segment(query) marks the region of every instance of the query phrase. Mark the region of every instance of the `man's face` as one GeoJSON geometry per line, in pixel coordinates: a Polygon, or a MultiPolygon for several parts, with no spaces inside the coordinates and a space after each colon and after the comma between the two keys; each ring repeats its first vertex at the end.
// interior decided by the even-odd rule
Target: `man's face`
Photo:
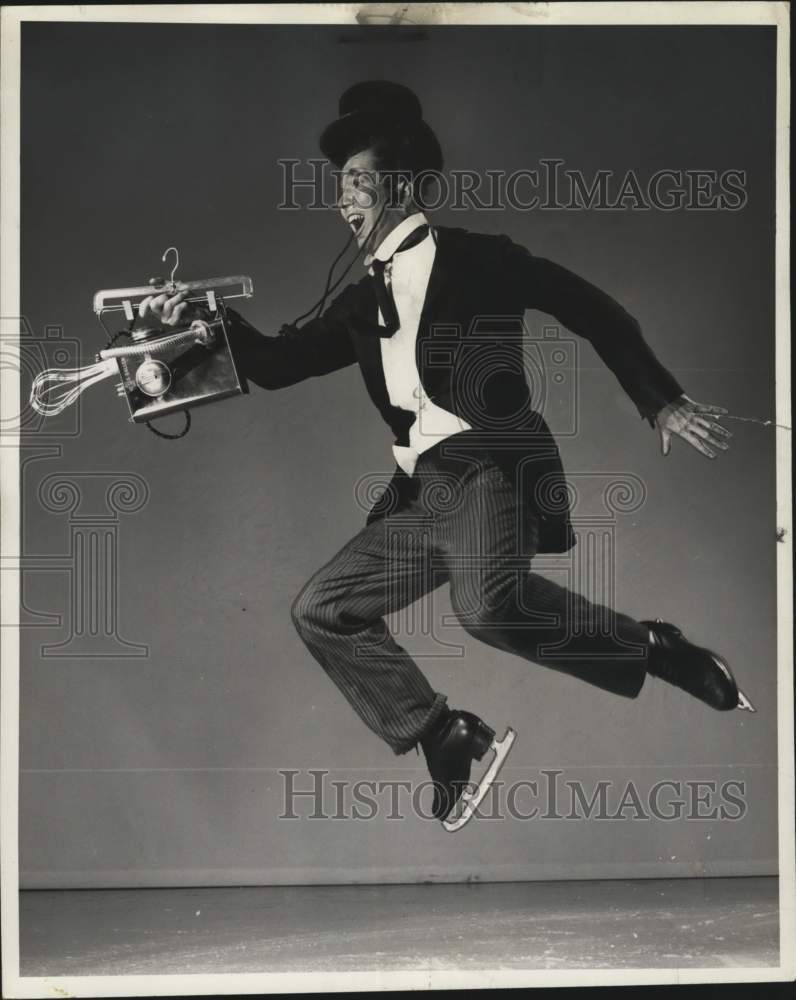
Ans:
{"type": "Polygon", "coordinates": [[[391,187],[388,178],[378,173],[376,157],[372,149],[366,149],[351,156],[342,167],[340,178],[340,191],[338,206],[343,218],[354,234],[359,248],[366,246],[370,251],[375,250],[392,229],[407,216],[407,212],[390,193],[391,187]]]}

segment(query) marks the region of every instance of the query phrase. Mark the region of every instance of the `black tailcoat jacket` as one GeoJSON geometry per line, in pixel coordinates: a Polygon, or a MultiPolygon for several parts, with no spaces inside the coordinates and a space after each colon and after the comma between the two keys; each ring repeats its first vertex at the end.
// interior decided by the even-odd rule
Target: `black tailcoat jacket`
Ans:
{"type": "MultiPolygon", "coordinates": [[[[563,470],[557,446],[542,416],[532,408],[532,394],[526,372],[523,316],[527,308],[553,315],[564,327],[589,341],[636,405],[641,415],[653,425],[655,414],[683,391],[644,341],[638,323],[611,297],[565,268],[532,254],[508,238],[440,227],[431,230],[438,243],[417,335],[416,360],[423,388],[432,402],[464,419],[473,429],[470,440],[478,439],[518,492],[523,508],[539,520],[539,552],[563,552],[574,544],[563,470]]],[[[414,414],[390,405],[381,358],[377,300],[369,274],[347,286],[322,315],[301,327],[285,326],[278,336],[264,336],[233,310],[229,310],[231,347],[241,375],[263,388],[278,389],[358,363],[370,397],[393,432],[397,444],[406,445],[414,414]]],[[[393,478],[368,515],[367,523],[400,508],[412,487],[412,479],[397,466],[393,478]]]]}

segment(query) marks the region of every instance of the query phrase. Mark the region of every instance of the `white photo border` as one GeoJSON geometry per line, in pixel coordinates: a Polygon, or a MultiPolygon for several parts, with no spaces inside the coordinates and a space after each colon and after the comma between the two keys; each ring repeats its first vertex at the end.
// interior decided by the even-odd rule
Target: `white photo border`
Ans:
{"type": "MultiPolygon", "coordinates": [[[[89,997],[186,995],[555,986],[587,986],[791,981],[796,974],[796,884],[794,832],[793,623],[791,483],[791,431],[777,427],[777,527],[785,530],[782,544],[777,545],[778,625],[778,766],[780,966],[768,968],[712,968],[473,971],[274,973],[246,974],[21,977],[19,957],[18,799],[19,783],[19,632],[10,626],[0,629],[0,836],[3,996],[14,999],[52,995],[89,997]]],[[[0,193],[0,318],[20,316],[20,25],[32,21],[257,24],[330,24],[395,23],[401,12],[414,24],[621,25],[771,25],[777,28],[776,185],[776,421],[790,426],[790,397],[789,123],[790,115],[789,7],[783,2],[559,3],[277,4],[104,5],[3,7],[0,16],[0,119],[2,123],[2,189],[0,193]]],[[[0,547],[4,568],[0,598],[2,622],[17,619],[20,594],[19,563],[20,549],[19,437],[4,433],[0,453],[2,520],[0,547]]],[[[3,367],[0,371],[0,420],[13,419],[18,409],[19,373],[3,367]]]]}

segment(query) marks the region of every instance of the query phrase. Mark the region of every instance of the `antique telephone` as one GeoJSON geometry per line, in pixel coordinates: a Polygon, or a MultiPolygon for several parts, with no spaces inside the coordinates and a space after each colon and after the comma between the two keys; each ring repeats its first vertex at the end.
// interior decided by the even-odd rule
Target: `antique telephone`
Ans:
{"type": "Polygon", "coordinates": [[[98,353],[94,364],[78,369],[49,369],[36,376],[31,387],[30,406],[45,417],[58,414],[75,401],[87,387],[118,374],[117,393],[126,398],[132,423],[144,423],[159,436],[173,438],[182,437],[190,427],[190,408],[244,392],[245,388],[236,369],[229,342],[225,301],[234,298],[252,298],[253,280],[245,274],[184,282],[174,279],[180,261],[176,247],[169,247],[162,256],[162,262],[173,252],[175,260],[169,279],[153,278],[146,286],[101,290],[94,295],[93,308],[109,337],[106,347],[98,353]],[[179,327],[136,326],[139,305],[148,296],[162,294],[173,295],[181,291],[189,293],[185,301],[203,306],[207,317],[179,327]],[[151,425],[152,419],[183,410],[187,422],[181,433],[167,434],[151,425]],[[123,313],[129,325],[112,336],[105,323],[105,315],[123,313]],[[117,343],[124,336],[130,343],[117,343]]]}
{"type": "MultiPolygon", "coordinates": [[[[33,379],[30,396],[30,407],[44,416],[54,416],[73,404],[87,387],[116,374],[122,378],[116,387],[119,395],[126,397],[132,423],[143,423],[158,436],[170,439],[184,437],[191,425],[191,407],[247,391],[236,369],[229,342],[225,299],[253,297],[253,282],[249,276],[239,275],[185,282],[174,280],[180,257],[176,247],[168,247],[161,257],[163,263],[171,252],[176,259],[169,279],[152,278],[147,286],[97,291],[92,306],[110,340],[97,355],[94,364],[78,369],[47,369],[33,379]],[[189,293],[185,301],[203,305],[209,316],[178,328],[136,327],[137,308],[146,297],[164,293],[173,295],[183,290],[189,293]],[[185,412],[185,427],[174,435],[154,428],[151,420],[178,411],[185,412]],[[103,319],[106,314],[123,312],[129,327],[112,335],[103,319]],[[127,337],[133,343],[115,346],[119,337],[127,337]]],[[[365,240],[339,276],[333,279],[334,271],[355,239],[353,231],[329,268],[323,294],[313,306],[287,326],[295,326],[312,313],[319,317],[330,294],[336,290],[368,246],[365,240]]],[[[370,232],[376,229],[387,207],[386,200],[370,232]]]]}

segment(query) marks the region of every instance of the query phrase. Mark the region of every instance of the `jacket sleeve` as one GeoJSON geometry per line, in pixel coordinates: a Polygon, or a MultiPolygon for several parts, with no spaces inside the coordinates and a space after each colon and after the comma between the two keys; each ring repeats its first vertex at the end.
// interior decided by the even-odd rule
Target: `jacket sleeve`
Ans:
{"type": "Polygon", "coordinates": [[[262,334],[233,309],[227,309],[230,346],[240,375],[264,389],[277,389],[293,385],[310,377],[324,375],[353,364],[356,359],[348,328],[348,295],[346,289],[319,318],[310,321],[300,328],[286,323],[276,336],[262,334]]]}
{"type": "Polygon", "coordinates": [[[549,260],[531,255],[526,249],[505,238],[502,256],[503,275],[509,280],[513,294],[518,295],[527,308],[540,310],[553,316],[574,333],[591,342],[601,359],[614,374],[643,417],[653,426],[655,414],[683,393],[683,389],[671,373],[662,365],[644,339],[638,322],[608,295],[582,278],[549,260]]]}

